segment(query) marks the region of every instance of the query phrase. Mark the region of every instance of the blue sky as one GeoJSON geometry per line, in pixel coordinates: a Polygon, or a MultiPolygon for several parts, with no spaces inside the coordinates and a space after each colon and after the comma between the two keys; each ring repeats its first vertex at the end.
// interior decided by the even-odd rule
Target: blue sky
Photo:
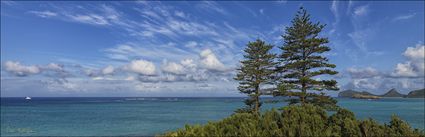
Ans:
{"type": "MultiPolygon", "coordinates": [[[[396,2],[342,1],[299,2],[283,1],[248,2],[236,1],[201,1],[179,2],[175,1],[77,2],[31,2],[1,1],[1,96],[241,96],[236,89],[238,83],[233,78],[245,44],[258,38],[276,46],[282,46],[281,36],[300,6],[304,6],[311,15],[313,21],[327,24],[320,36],[328,37],[332,51],[325,54],[336,67],[340,74],[334,77],[341,89],[367,90],[380,95],[392,88],[396,88],[402,93],[424,87],[424,1],[396,2]]],[[[274,53],[281,52],[275,47],[274,53]]],[[[332,96],[338,92],[330,92],[332,96]]]]}

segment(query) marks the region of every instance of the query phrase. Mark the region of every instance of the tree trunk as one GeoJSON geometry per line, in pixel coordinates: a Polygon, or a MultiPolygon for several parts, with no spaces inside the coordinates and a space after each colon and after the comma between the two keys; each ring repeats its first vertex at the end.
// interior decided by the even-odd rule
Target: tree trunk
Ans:
{"type": "MultiPolygon", "coordinates": [[[[303,80],[301,82],[302,89],[301,90],[300,100],[302,105],[306,104],[305,103],[306,91],[306,81],[305,83],[304,79],[306,75],[306,68],[305,64],[304,64],[302,68],[302,78],[303,80]]],[[[304,46],[303,48],[303,63],[305,63],[306,58],[306,50],[304,46]]]]}
{"type": "Polygon", "coordinates": [[[305,104],[306,94],[306,84],[304,83],[302,83],[302,90],[300,96],[300,101],[303,106],[305,104]]]}
{"type": "Polygon", "coordinates": [[[259,114],[259,106],[260,108],[259,103],[259,95],[260,97],[259,92],[259,85],[256,85],[255,90],[256,90],[255,93],[255,113],[256,115],[259,114]]]}

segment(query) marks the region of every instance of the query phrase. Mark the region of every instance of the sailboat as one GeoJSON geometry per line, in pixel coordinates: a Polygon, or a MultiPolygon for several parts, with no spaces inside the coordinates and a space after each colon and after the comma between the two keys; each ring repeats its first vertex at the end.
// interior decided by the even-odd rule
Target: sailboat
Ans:
{"type": "Polygon", "coordinates": [[[26,96],[28,97],[24,98],[27,100],[31,100],[31,97],[26,96]]]}

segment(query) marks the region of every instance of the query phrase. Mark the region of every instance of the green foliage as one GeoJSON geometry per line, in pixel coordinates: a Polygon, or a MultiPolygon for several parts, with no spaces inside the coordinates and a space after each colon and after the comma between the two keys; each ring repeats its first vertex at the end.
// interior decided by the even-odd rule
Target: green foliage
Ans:
{"type": "Polygon", "coordinates": [[[339,108],[339,106],[337,104],[337,100],[331,97],[326,95],[322,92],[322,93],[318,95],[316,94],[312,94],[310,98],[307,98],[306,102],[311,104],[316,105],[323,108],[327,110],[338,110],[339,108]]]}
{"type": "MultiPolygon", "coordinates": [[[[412,128],[405,122],[398,117],[394,115],[391,118],[390,125],[387,125],[386,129],[385,127],[385,131],[387,134],[387,136],[410,136],[408,137],[418,136],[418,134],[422,134],[416,129],[417,130],[412,130],[412,128]]],[[[422,135],[424,135],[423,132],[422,135]]]]}
{"type": "Polygon", "coordinates": [[[327,136],[348,137],[352,136],[373,137],[396,137],[404,136],[415,137],[424,137],[424,133],[417,130],[418,129],[413,130],[408,124],[397,117],[393,117],[389,125],[382,125],[371,119],[368,119],[363,121],[355,119],[354,113],[345,109],[340,109],[334,114],[330,116],[327,115],[325,110],[320,107],[308,104],[304,105],[293,105],[284,107],[281,113],[274,109],[264,112],[258,118],[255,114],[249,113],[236,113],[227,118],[217,122],[210,122],[202,126],[198,125],[191,126],[186,125],[184,129],[180,129],[176,131],[167,133],[160,136],[180,136],[184,137],[215,136],[284,136],[288,137],[303,136],[327,136]]]}
{"type": "Polygon", "coordinates": [[[350,111],[345,109],[339,109],[336,114],[335,114],[331,116],[330,117],[328,121],[329,128],[332,132],[334,135],[348,136],[360,136],[360,128],[359,128],[353,112],[350,111]]]}
{"type": "Polygon", "coordinates": [[[361,121],[359,124],[360,131],[364,137],[377,137],[385,135],[385,127],[384,125],[380,125],[374,120],[370,118],[364,121],[361,121]]]}
{"type": "Polygon", "coordinates": [[[250,98],[245,101],[247,107],[239,110],[236,112],[251,112],[257,114],[259,114],[261,103],[259,99],[260,94],[260,86],[263,84],[267,84],[271,83],[271,78],[274,71],[275,64],[274,61],[276,55],[269,52],[273,47],[272,45],[268,45],[263,41],[258,39],[254,42],[249,42],[245,50],[244,60],[241,61],[241,66],[238,70],[235,80],[238,80],[239,82],[238,90],[242,93],[247,94],[250,98]]]}
{"type": "Polygon", "coordinates": [[[320,100],[314,99],[309,102],[308,98],[317,98],[314,94],[307,93],[307,91],[339,90],[338,89],[336,80],[318,80],[313,77],[324,75],[336,75],[338,72],[331,69],[337,67],[333,64],[328,63],[328,59],[321,54],[330,51],[329,47],[325,45],[329,42],[327,38],[319,37],[319,34],[325,26],[319,23],[314,23],[310,21],[310,16],[302,6],[292,21],[292,26],[287,27],[283,36],[284,40],[284,46],[279,47],[283,52],[278,56],[279,64],[277,71],[281,74],[279,78],[281,81],[279,85],[279,95],[286,96],[297,96],[302,104],[306,103],[321,104],[318,106],[328,107],[332,107],[334,101],[328,99],[331,98],[323,98],[320,100]],[[325,103],[330,103],[330,106],[323,104],[325,103]],[[329,100],[325,102],[323,99],[329,100]]]}
{"type": "Polygon", "coordinates": [[[306,105],[302,107],[296,105],[292,105],[284,108],[282,114],[282,129],[281,129],[285,137],[286,136],[315,136],[319,135],[324,136],[323,128],[324,129],[326,129],[326,122],[327,116],[326,112],[322,109],[318,107],[315,107],[311,105],[306,105]]]}

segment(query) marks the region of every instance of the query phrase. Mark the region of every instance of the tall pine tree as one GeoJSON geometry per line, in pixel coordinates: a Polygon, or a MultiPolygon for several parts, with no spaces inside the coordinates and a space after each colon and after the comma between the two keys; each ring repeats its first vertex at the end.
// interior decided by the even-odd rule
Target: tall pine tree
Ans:
{"type": "Polygon", "coordinates": [[[306,91],[340,90],[336,87],[337,82],[334,80],[322,80],[316,79],[318,76],[327,74],[330,75],[336,75],[338,72],[331,69],[337,67],[333,64],[330,64],[327,58],[323,56],[323,53],[330,51],[329,47],[325,45],[329,42],[327,38],[323,37],[319,37],[319,34],[325,26],[319,23],[321,22],[314,23],[310,20],[310,16],[302,6],[292,21],[291,20],[292,26],[285,28],[286,33],[282,36],[284,39],[284,43],[282,47],[279,47],[282,51],[278,58],[279,63],[277,70],[279,73],[281,83],[278,86],[279,94],[285,96],[295,96],[299,98],[293,99],[292,103],[300,102],[301,104],[310,103],[322,105],[330,103],[335,105],[337,101],[332,101],[332,98],[324,96],[324,94],[316,94],[306,91]]]}
{"type": "Polygon", "coordinates": [[[261,102],[260,101],[261,91],[260,86],[271,83],[271,77],[274,72],[275,74],[274,68],[276,63],[274,61],[276,55],[269,52],[274,46],[267,44],[263,41],[258,39],[254,42],[249,42],[246,47],[244,51],[245,52],[244,56],[244,60],[241,61],[241,67],[237,69],[238,73],[235,78],[235,80],[238,80],[240,85],[239,84],[238,89],[241,93],[248,94],[249,98],[245,101],[247,107],[238,111],[250,112],[258,115],[260,111],[261,102]]]}

